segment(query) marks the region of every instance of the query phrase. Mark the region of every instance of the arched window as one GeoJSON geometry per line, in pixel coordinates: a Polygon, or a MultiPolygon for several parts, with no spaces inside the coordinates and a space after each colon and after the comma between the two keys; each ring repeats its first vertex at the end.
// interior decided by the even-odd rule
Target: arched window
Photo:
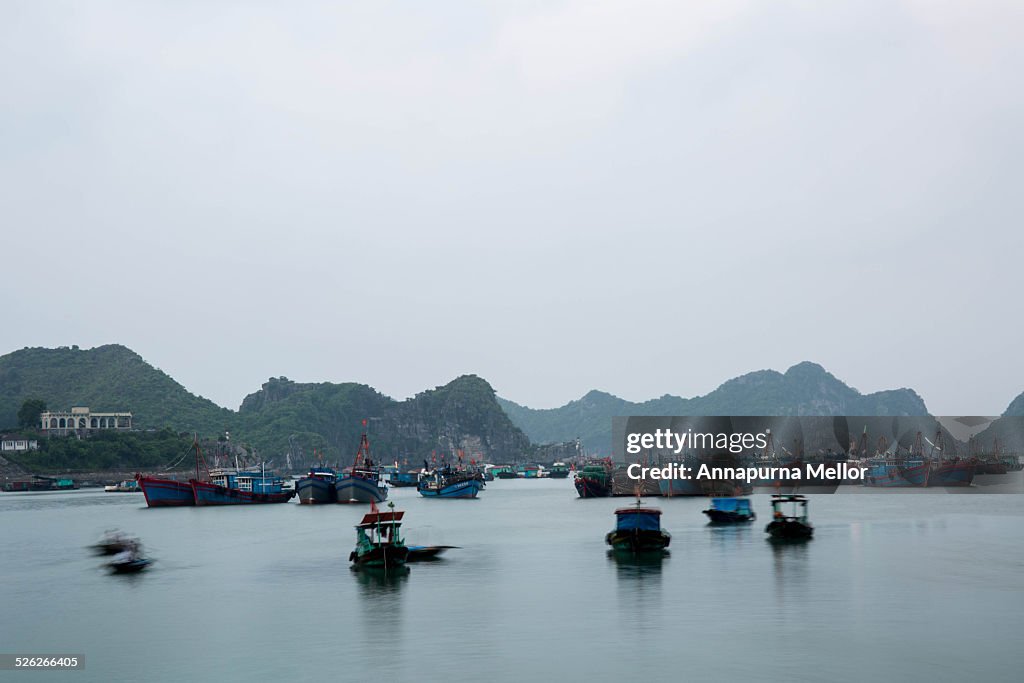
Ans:
{"type": "Polygon", "coordinates": [[[65,418],[60,418],[59,423],[59,427],[63,430],[66,426],[66,422],[65,418]]]}
{"type": "Polygon", "coordinates": [[[90,421],[90,426],[93,430],[99,427],[99,423],[97,419],[98,418],[92,417],[90,421]]]}
{"type": "Polygon", "coordinates": [[[86,427],[86,420],[83,416],[83,418],[79,418],[79,428],[81,429],[85,429],[86,427]]]}
{"type": "Polygon", "coordinates": [[[58,422],[57,418],[51,418],[50,421],[50,425],[49,425],[51,429],[56,429],[58,426],[58,422]]]}

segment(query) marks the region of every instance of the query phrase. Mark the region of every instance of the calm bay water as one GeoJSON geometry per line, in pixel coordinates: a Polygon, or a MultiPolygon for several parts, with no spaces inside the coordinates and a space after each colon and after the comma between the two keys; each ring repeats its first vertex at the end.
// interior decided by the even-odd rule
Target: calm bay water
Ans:
{"type": "Polygon", "coordinates": [[[673,533],[671,556],[656,564],[619,563],[607,556],[603,536],[613,526],[613,510],[629,499],[577,499],[570,480],[493,481],[477,500],[426,500],[410,489],[391,489],[391,499],[406,513],[406,536],[409,543],[458,545],[440,562],[413,565],[407,576],[389,579],[352,572],[347,559],[364,507],[288,505],[148,510],[141,495],[83,491],[67,493],[0,494],[0,653],[78,653],[87,656],[84,672],[0,672],[4,680],[281,680],[502,681],[836,680],[1019,680],[1024,676],[1021,640],[1024,617],[1024,495],[820,495],[810,497],[817,537],[807,544],[780,547],[767,543],[762,529],[769,515],[766,495],[753,496],[760,521],[743,528],[709,528],[701,515],[706,499],[651,499],[664,510],[663,525],[673,533]],[[85,547],[114,526],[141,538],[157,562],[148,574],[110,577],[85,547]]]}

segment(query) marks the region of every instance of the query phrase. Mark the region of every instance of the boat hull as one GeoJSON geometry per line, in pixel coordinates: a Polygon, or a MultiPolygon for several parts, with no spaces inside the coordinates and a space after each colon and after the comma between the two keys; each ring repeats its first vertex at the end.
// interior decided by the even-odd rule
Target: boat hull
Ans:
{"type": "Polygon", "coordinates": [[[765,530],[773,540],[795,540],[808,539],[813,536],[813,527],[807,524],[792,520],[774,520],[767,525],[765,530]]]}
{"type": "Polygon", "coordinates": [[[381,503],[387,498],[387,489],[369,480],[348,476],[339,480],[334,484],[336,500],[337,503],[381,503]]]}
{"type": "Polygon", "coordinates": [[[288,502],[295,495],[295,491],[284,491],[277,493],[257,493],[228,488],[217,484],[192,480],[191,483],[196,506],[213,506],[255,504],[275,504],[288,502]]]}
{"type": "Polygon", "coordinates": [[[195,506],[195,500],[192,487],[189,483],[173,480],[148,477],[140,477],[138,481],[147,503],[147,507],[170,507],[195,506]]]}
{"type": "Polygon", "coordinates": [[[332,504],[336,502],[336,491],[333,482],[308,477],[297,480],[295,487],[300,504],[332,504]]]}
{"type": "Polygon", "coordinates": [[[382,544],[360,554],[358,550],[351,553],[350,559],[357,567],[376,568],[394,568],[404,566],[408,558],[409,548],[403,545],[382,544]]]}
{"type": "Polygon", "coordinates": [[[142,571],[151,565],[151,561],[147,559],[137,559],[120,562],[112,562],[107,565],[113,573],[125,574],[130,573],[137,573],[142,571]]]}
{"type": "Polygon", "coordinates": [[[666,531],[656,530],[630,529],[632,530],[617,530],[610,532],[606,535],[606,543],[611,546],[613,550],[620,552],[639,553],[658,552],[667,548],[670,544],[671,536],[666,531]]]}
{"type": "Polygon", "coordinates": [[[734,511],[729,511],[709,509],[702,512],[709,517],[710,523],[717,524],[736,524],[752,522],[756,520],[756,514],[752,512],[750,513],[742,513],[734,511]]]}
{"type": "Polygon", "coordinates": [[[439,488],[440,489],[431,488],[421,485],[418,489],[419,493],[425,497],[450,498],[476,498],[483,485],[479,480],[471,479],[446,485],[439,488]]]}
{"type": "Polygon", "coordinates": [[[586,498],[609,497],[611,494],[611,489],[606,482],[602,482],[598,480],[590,478],[577,477],[574,484],[580,498],[586,498]]]}
{"type": "Polygon", "coordinates": [[[928,476],[927,487],[943,487],[970,486],[975,475],[976,465],[972,462],[954,462],[945,463],[934,466],[928,476]]]}
{"type": "Polygon", "coordinates": [[[912,479],[918,476],[916,467],[902,467],[891,464],[877,465],[870,467],[864,480],[863,485],[867,487],[878,488],[899,488],[920,486],[922,483],[915,483],[912,479]],[[911,479],[904,476],[904,470],[908,473],[911,479]]]}

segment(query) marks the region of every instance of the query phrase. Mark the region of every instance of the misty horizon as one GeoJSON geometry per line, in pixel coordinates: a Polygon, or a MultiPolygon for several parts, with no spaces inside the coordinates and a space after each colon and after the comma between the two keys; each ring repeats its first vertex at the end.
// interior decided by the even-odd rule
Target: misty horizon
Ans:
{"type": "Polygon", "coordinates": [[[999,414],[1024,388],[1021,322],[1010,297],[1021,288],[1021,92],[1012,86],[1024,60],[1016,5],[835,2],[822,7],[737,1],[697,5],[642,1],[619,6],[572,1],[534,4],[307,4],[300,13],[284,6],[93,3],[58,12],[47,3],[9,2],[0,9],[2,95],[0,170],[5,285],[0,349],[119,343],[135,350],[193,392],[232,407],[269,377],[365,383],[399,399],[470,373],[486,378],[501,396],[530,407],[558,407],[596,387],[629,400],[706,394],[732,376],[812,360],[863,393],[912,387],[935,414],[999,414]]]}

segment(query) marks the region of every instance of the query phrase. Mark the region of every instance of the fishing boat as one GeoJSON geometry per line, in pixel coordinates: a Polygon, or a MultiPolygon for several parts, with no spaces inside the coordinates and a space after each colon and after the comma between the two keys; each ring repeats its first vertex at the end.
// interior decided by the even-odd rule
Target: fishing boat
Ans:
{"type": "Polygon", "coordinates": [[[518,467],[516,473],[518,478],[525,478],[530,479],[542,477],[542,470],[540,466],[535,464],[526,464],[518,467]]]}
{"type": "Polygon", "coordinates": [[[349,560],[359,567],[390,569],[405,566],[409,553],[409,548],[405,546],[400,533],[401,522],[405,511],[395,511],[393,502],[388,503],[388,511],[384,512],[379,511],[375,503],[371,502],[371,510],[363,516],[362,521],[355,527],[357,540],[355,549],[350,553],[349,560]]]}
{"type": "Polygon", "coordinates": [[[480,490],[484,488],[485,483],[479,473],[451,468],[450,465],[431,471],[422,475],[417,487],[418,492],[425,497],[450,498],[476,498],[480,490]]]}
{"type": "MultiPolygon", "coordinates": [[[[170,478],[149,476],[136,473],[136,480],[143,492],[148,507],[178,507],[195,505],[195,496],[191,483],[170,478]]],[[[200,479],[200,462],[205,467],[197,435],[194,435],[194,439],[188,450],[174,462],[169,465],[167,469],[175,467],[189,454],[194,453],[195,459],[195,478],[200,479]]]]}
{"type": "Polygon", "coordinates": [[[568,477],[570,472],[569,466],[563,462],[554,462],[548,472],[548,477],[555,479],[563,479],[568,477]]]}
{"type": "Polygon", "coordinates": [[[413,470],[415,471],[403,472],[397,472],[391,475],[391,477],[388,483],[392,487],[413,487],[417,486],[421,472],[413,470]]]}
{"type": "Polygon", "coordinates": [[[510,465],[499,465],[491,468],[491,471],[497,479],[513,479],[517,478],[517,474],[515,468],[510,465]]]}
{"type": "Polygon", "coordinates": [[[327,504],[336,502],[336,494],[335,485],[338,475],[333,468],[322,466],[311,467],[307,475],[297,480],[295,484],[295,488],[300,504],[327,504]]]}
{"type": "Polygon", "coordinates": [[[926,473],[926,464],[920,461],[902,459],[894,457],[874,458],[869,460],[864,464],[869,468],[862,484],[867,487],[880,488],[901,488],[922,486],[926,473]]]}
{"type": "Polygon", "coordinates": [[[116,484],[108,485],[104,487],[104,492],[110,492],[121,493],[125,492],[129,493],[140,492],[141,488],[137,480],[124,480],[116,484]]]}
{"type": "Polygon", "coordinates": [[[295,489],[285,491],[282,478],[267,471],[265,466],[258,471],[232,469],[217,469],[209,471],[210,481],[202,481],[195,479],[190,481],[196,506],[208,506],[250,504],[274,504],[287,502],[296,494],[295,489]]]}
{"type": "Polygon", "coordinates": [[[639,496],[634,506],[615,510],[616,520],[616,528],[607,534],[605,540],[617,552],[641,553],[660,552],[669,546],[671,539],[670,533],[662,529],[660,524],[661,510],[653,507],[644,507],[639,496]]]}
{"type": "Polygon", "coordinates": [[[723,497],[711,499],[711,507],[703,511],[712,524],[731,524],[752,522],[756,520],[756,515],[751,506],[751,501],[747,498],[723,497]]]}
{"type": "Polygon", "coordinates": [[[765,530],[770,536],[771,540],[800,540],[812,538],[813,533],[813,526],[810,522],[807,515],[807,498],[801,495],[787,494],[774,494],[771,501],[773,513],[772,521],[766,525],[765,530]]]}
{"type": "Polygon", "coordinates": [[[374,463],[370,456],[370,444],[365,430],[367,422],[364,418],[363,423],[364,429],[353,465],[348,471],[342,473],[335,482],[336,498],[336,503],[379,503],[384,501],[388,495],[387,485],[384,480],[382,468],[374,463]]]}
{"type": "Polygon", "coordinates": [[[195,505],[195,501],[192,487],[190,483],[167,478],[161,478],[146,476],[139,474],[137,480],[142,490],[148,507],[168,507],[191,506],[195,505]]]}
{"type": "Polygon", "coordinates": [[[576,472],[574,484],[580,498],[607,497],[611,495],[611,467],[609,461],[600,461],[586,464],[583,468],[576,472]]]}

